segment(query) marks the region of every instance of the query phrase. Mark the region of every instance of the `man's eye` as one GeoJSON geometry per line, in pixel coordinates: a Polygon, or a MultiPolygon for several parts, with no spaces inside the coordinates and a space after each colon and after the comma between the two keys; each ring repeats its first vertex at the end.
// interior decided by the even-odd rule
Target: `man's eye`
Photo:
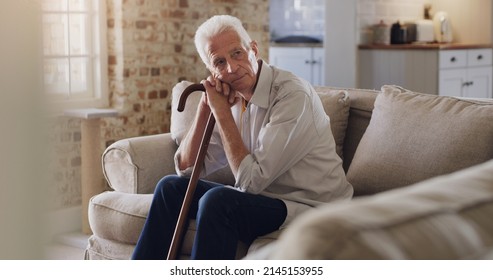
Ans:
{"type": "Polygon", "coordinates": [[[224,60],[219,60],[217,61],[213,64],[217,67],[221,67],[220,66],[224,65],[225,61],[224,63],[224,60]]]}

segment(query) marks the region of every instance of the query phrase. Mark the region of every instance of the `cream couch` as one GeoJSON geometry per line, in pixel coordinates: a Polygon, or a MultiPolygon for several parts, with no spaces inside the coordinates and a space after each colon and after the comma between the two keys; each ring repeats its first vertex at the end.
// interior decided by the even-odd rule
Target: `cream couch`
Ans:
{"type": "MultiPolygon", "coordinates": [[[[239,244],[238,258],[266,259],[437,259],[491,258],[493,250],[493,151],[493,100],[465,100],[411,92],[396,86],[384,86],[381,91],[322,87],[317,88],[327,114],[331,117],[332,130],[348,179],[354,185],[355,197],[352,201],[334,203],[307,212],[293,222],[284,232],[278,231],[257,239],[251,245],[239,244]]],[[[193,116],[199,95],[189,97],[185,113],[177,113],[173,102],[171,133],[120,140],[108,147],[102,157],[103,170],[109,185],[113,190],[97,195],[90,200],[89,219],[93,232],[86,251],[86,259],[129,259],[146,217],[154,188],[158,180],[165,175],[174,173],[173,155],[193,116]]],[[[191,250],[194,227],[193,221],[186,235],[181,257],[186,259],[191,250]]],[[[231,171],[224,169],[208,178],[228,184],[233,182],[231,171]]],[[[174,101],[188,83],[182,81],[173,90],[174,101]]]]}

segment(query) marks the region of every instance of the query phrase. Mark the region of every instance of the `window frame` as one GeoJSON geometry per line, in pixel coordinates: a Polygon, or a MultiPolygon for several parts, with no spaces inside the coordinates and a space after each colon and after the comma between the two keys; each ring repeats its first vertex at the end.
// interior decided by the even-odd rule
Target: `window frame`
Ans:
{"type": "MultiPolygon", "coordinates": [[[[105,1],[91,0],[85,0],[90,2],[90,6],[88,11],[81,12],[67,11],[50,11],[42,8],[42,16],[59,14],[63,15],[67,15],[67,18],[79,14],[87,16],[85,34],[90,49],[86,55],[70,54],[70,50],[67,55],[47,55],[43,50],[43,65],[47,65],[47,59],[68,59],[68,64],[71,64],[71,59],[83,57],[87,57],[89,70],[90,75],[87,76],[87,94],[80,96],[71,94],[70,90],[62,94],[55,94],[47,92],[47,86],[44,78],[43,78],[44,90],[44,95],[47,101],[55,111],[60,111],[69,109],[92,108],[103,108],[109,106],[108,81],[108,60],[107,37],[106,12],[106,5],[105,1]]],[[[64,30],[68,37],[70,34],[70,30],[64,30]]],[[[43,34],[43,40],[46,40],[46,34],[43,34]]],[[[66,39],[70,45],[70,37],[66,39]]],[[[43,77],[46,73],[43,70],[43,77]]],[[[68,23],[66,28],[70,28],[68,23]]]]}

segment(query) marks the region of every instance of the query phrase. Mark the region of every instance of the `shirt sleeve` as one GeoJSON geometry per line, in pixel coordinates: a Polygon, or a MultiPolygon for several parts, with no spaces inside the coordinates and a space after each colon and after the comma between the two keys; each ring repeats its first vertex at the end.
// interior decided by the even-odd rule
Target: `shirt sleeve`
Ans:
{"type": "Polygon", "coordinates": [[[279,100],[272,106],[268,122],[265,126],[261,128],[258,139],[259,142],[256,149],[249,155],[242,160],[236,178],[236,183],[235,187],[243,191],[256,194],[261,192],[282,174],[288,170],[310,152],[319,140],[319,134],[317,130],[316,122],[321,120],[316,120],[317,116],[314,112],[312,96],[304,92],[295,92],[287,95],[279,100]]]}
{"type": "MultiPolygon", "coordinates": [[[[215,129],[211,137],[200,175],[201,179],[202,178],[224,167],[228,164],[220,137],[219,132],[215,129]]],[[[182,171],[179,167],[179,161],[181,150],[181,145],[177,150],[174,157],[175,167],[176,172],[179,176],[190,177],[194,169],[194,166],[188,168],[182,171]]]]}

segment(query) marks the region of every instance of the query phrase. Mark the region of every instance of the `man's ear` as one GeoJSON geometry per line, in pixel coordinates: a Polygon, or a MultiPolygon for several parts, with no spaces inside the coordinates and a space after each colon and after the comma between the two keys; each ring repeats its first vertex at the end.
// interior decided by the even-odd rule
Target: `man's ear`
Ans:
{"type": "Polygon", "coordinates": [[[258,59],[259,57],[258,45],[256,41],[254,40],[250,42],[250,46],[251,50],[253,50],[254,53],[256,58],[258,59]]]}

